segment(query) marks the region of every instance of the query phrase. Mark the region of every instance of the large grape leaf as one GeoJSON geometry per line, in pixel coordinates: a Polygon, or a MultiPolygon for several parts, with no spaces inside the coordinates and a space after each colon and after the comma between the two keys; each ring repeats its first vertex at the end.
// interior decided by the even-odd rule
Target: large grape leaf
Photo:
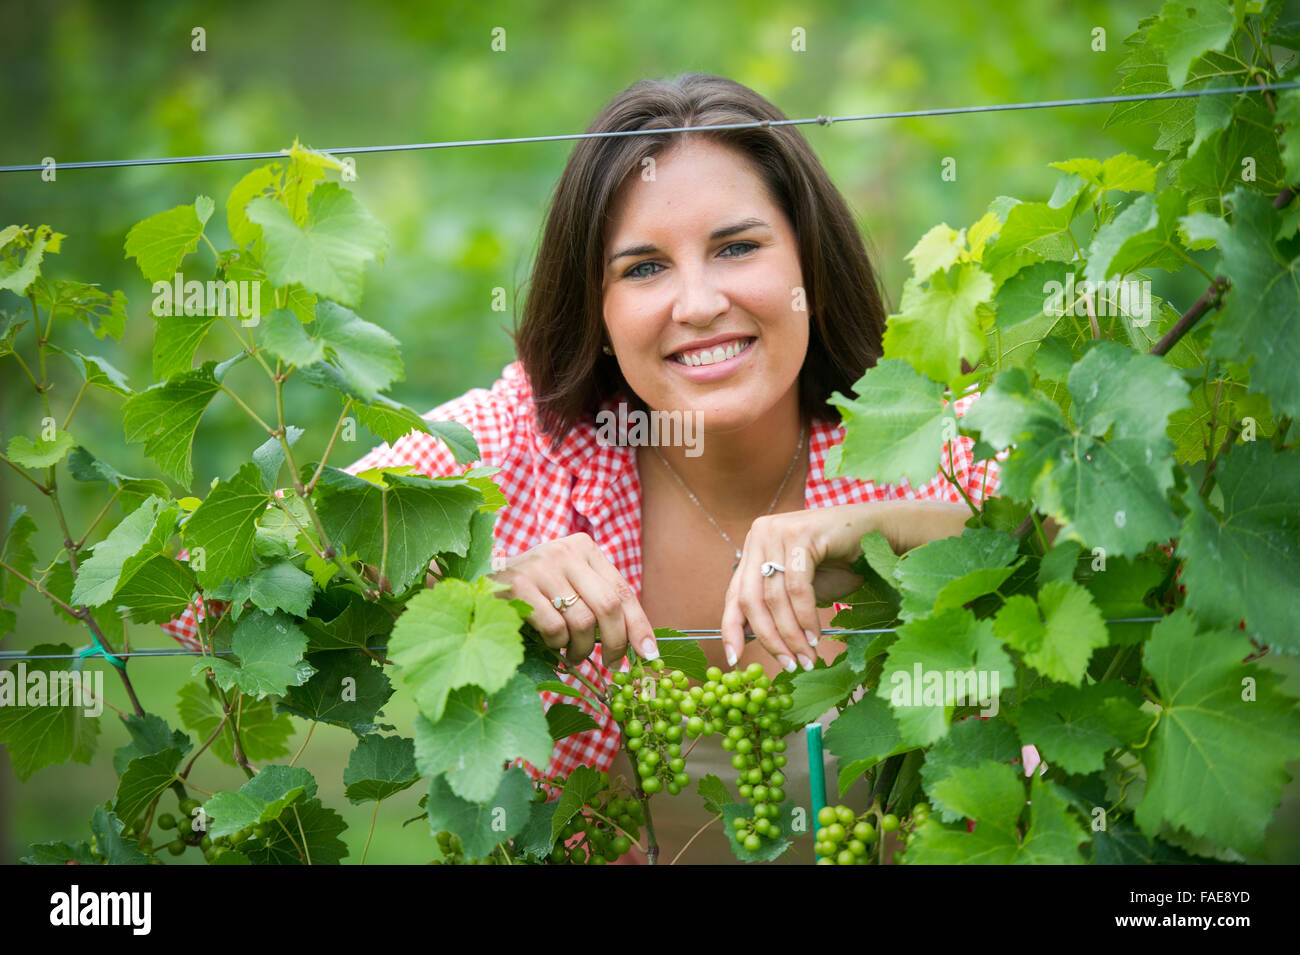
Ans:
{"type": "Polygon", "coordinates": [[[1240,187],[1224,199],[1234,215],[1232,223],[1204,213],[1183,218],[1189,239],[1213,238],[1222,252],[1218,273],[1228,276],[1233,284],[1226,297],[1223,316],[1215,322],[1211,350],[1217,356],[1251,366],[1250,391],[1267,394],[1274,411],[1294,417],[1300,416],[1300,377],[1294,373],[1300,362],[1300,252],[1292,244],[1280,245],[1275,238],[1282,217],[1265,195],[1240,187]]]}
{"type": "Polygon", "coordinates": [[[441,775],[431,779],[426,805],[431,833],[448,831],[460,838],[466,857],[479,858],[487,856],[496,845],[519,834],[528,822],[535,790],[527,774],[520,767],[514,767],[502,774],[498,771],[499,784],[489,798],[481,803],[468,802],[454,793],[441,775]]]}
{"type": "Polygon", "coordinates": [[[1215,475],[1222,498],[1222,518],[1215,517],[1192,485],[1184,496],[1188,509],[1177,551],[1186,561],[1183,577],[1189,606],[1205,624],[1233,628],[1243,619],[1250,634],[1263,644],[1300,653],[1300,641],[1294,621],[1295,608],[1300,605],[1300,576],[1295,572],[1300,559],[1300,458],[1294,453],[1275,453],[1265,441],[1238,445],[1220,461],[1215,475]]]}
{"type": "Polygon", "coordinates": [[[361,738],[352,753],[343,777],[346,788],[345,795],[354,804],[370,801],[381,801],[412,786],[420,776],[415,763],[413,739],[398,737],[385,737],[374,734],[361,738]]]}
{"type": "MultiPolygon", "coordinates": [[[[1182,89],[1187,79],[1192,62],[1211,50],[1223,51],[1241,21],[1234,17],[1233,6],[1223,0],[1167,0],[1161,10],[1159,18],[1150,26],[1149,41],[1164,54],[1168,72],[1169,83],[1176,89],[1182,89]]],[[[1244,4],[1234,4],[1239,9],[1244,10],[1244,4]]]]}
{"type": "Polygon", "coordinates": [[[491,694],[505,687],[523,660],[523,642],[519,632],[522,619],[514,605],[494,595],[503,587],[488,577],[469,583],[447,578],[435,587],[421,591],[408,602],[391,635],[386,655],[397,665],[400,678],[411,689],[422,713],[434,723],[442,718],[448,691],[472,684],[491,694]]]}
{"type": "Polygon", "coordinates": [[[974,769],[958,768],[936,786],[967,817],[979,820],[973,832],[947,828],[933,816],[917,829],[907,853],[908,864],[1083,864],[1078,847],[1085,839],[1085,831],[1069,811],[1069,802],[1061,796],[1055,785],[1035,776],[1030,787],[1030,825],[1022,840],[1015,825],[1025,802],[1025,791],[1013,768],[997,762],[984,762],[974,769]]]}
{"type": "Polygon", "coordinates": [[[344,727],[359,735],[374,732],[374,720],[393,692],[390,681],[380,666],[361,653],[335,650],[313,654],[305,659],[317,670],[304,685],[288,687],[277,708],[301,717],[344,727]]]}
{"type": "MultiPolygon", "coordinates": [[[[79,693],[80,681],[75,691],[69,682],[72,678],[81,679],[82,674],[64,670],[64,661],[54,659],[31,659],[0,672],[0,743],[5,745],[14,773],[24,781],[40,768],[69,760],[88,764],[93,755],[101,721],[85,713],[96,702],[92,699],[81,700],[83,705],[39,705],[34,693],[38,685],[46,689],[39,700],[47,702],[56,695],[63,700],[62,690],[79,693]],[[18,680],[23,672],[26,678],[26,699],[22,700],[18,680]]],[[[29,648],[32,656],[71,654],[71,648],[66,644],[40,644],[29,648]]],[[[76,702],[78,697],[70,695],[67,701],[76,702]]]]}
{"type": "Polygon", "coordinates": [[[394,621],[392,615],[374,602],[367,600],[354,590],[341,586],[317,592],[308,616],[298,622],[308,637],[310,651],[363,648],[384,637],[393,629],[394,621]]]}
{"type": "Polygon", "coordinates": [[[1177,521],[1165,494],[1172,484],[1172,445],[1165,432],[1171,412],[1188,406],[1188,386],[1177,372],[1152,355],[1143,355],[1112,341],[1099,341],[1071,370],[1067,385],[1075,403],[1073,428],[1053,401],[1031,388],[1025,371],[1015,368],[1002,372],[965,417],[969,427],[980,430],[982,440],[999,450],[1015,446],[1001,468],[1002,493],[1020,500],[1033,499],[1062,525],[1061,538],[1078,540],[1087,547],[1101,546],[1107,554],[1130,555],[1143,551],[1149,542],[1166,540],[1177,532],[1177,521]]]}
{"type": "MultiPolygon", "coordinates": [[[[215,589],[228,578],[239,578],[252,572],[255,567],[254,544],[258,519],[263,516],[272,498],[263,488],[257,464],[247,461],[231,479],[219,482],[190,517],[183,529],[184,543],[192,554],[198,547],[204,550],[204,567],[194,569],[198,582],[206,589],[215,589]]],[[[191,567],[196,562],[191,556],[191,567]]]]}
{"type": "Polygon", "coordinates": [[[1237,850],[1257,853],[1263,849],[1266,828],[1290,778],[1286,765],[1300,756],[1300,717],[1295,708],[1296,700],[1281,693],[1282,674],[1240,662],[1254,650],[1246,637],[1222,631],[1200,632],[1190,612],[1179,611],[1156,626],[1144,649],[1144,665],[1159,692],[1160,716],[1141,759],[1146,772],[1146,792],[1135,812],[1135,820],[1145,834],[1154,839],[1164,822],[1237,850]]]}
{"type": "Polygon", "coordinates": [[[919,372],[938,382],[950,382],[962,375],[962,359],[974,364],[985,354],[986,343],[976,306],[991,300],[995,287],[992,277],[974,262],[954,266],[950,273],[938,272],[931,276],[924,290],[914,278],[905,283],[899,314],[889,316],[883,342],[885,358],[904,360],[919,372]]]}
{"type": "Polygon", "coordinates": [[[539,697],[531,680],[525,674],[516,674],[502,689],[488,697],[485,708],[482,704],[482,695],[476,687],[465,687],[450,692],[441,719],[435,723],[420,714],[415,721],[415,751],[417,764],[422,774],[434,776],[446,773],[446,781],[456,795],[471,802],[482,802],[490,798],[498,785],[503,763],[520,757],[536,765],[544,765],[549,761],[553,743],[539,697]]]}
{"type": "Polygon", "coordinates": [[[1035,260],[1071,261],[1075,255],[1075,248],[1068,229],[1076,211],[1072,203],[1057,208],[1048,203],[1017,202],[1009,211],[996,241],[984,256],[984,268],[996,273],[1002,265],[1014,260],[1017,255],[1028,256],[1035,260]]]}
{"type": "Polygon", "coordinates": [[[845,428],[844,442],[829,449],[825,466],[828,477],[851,476],[888,486],[905,478],[916,488],[936,477],[947,425],[953,438],[957,434],[952,408],[943,401],[944,387],[915,371],[907,362],[887,358],[868,370],[854,386],[855,398],[847,398],[836,391],[827,402],[839,408],[845,428]]]}
{"type": "Polygon", "coordinates": [[[366,210],[352,193],[337,184],[327,182],[314,189],[308,198],[306,222],[301,227],[282,203],[269,198],[257,197],[246,203],[245,214],[248,220],[261,226],[266,248],[264,259],[268,277],[277,288],[299,283],[308,291],[353,307],[361,298],[365,263],[384,254],[387,244],[385,229],[366,210]]]}
{"type": "Polygon", "coordinates": [[[1087,590],[1071,580],[1054,580],[1039,588],[1036,605],[1033,598],[1019,594],[1008,599],[994,620],[994,630],[1000,640],[1023,655],[1025,663],[1052,680],[1078,686],[1087,670],[1088,662],[1096,648],[1107,645],[1109,637],[1105,622],[1087,590]]]}
{"type": "Polygon", "coordinates": [[[929,745],[947,734],[952,708],[960,705],[988,707],[989,715],[997,715],[999,693],[1015,684],[1014,668],[994,636],[991,621],[977,620],[970,611],[956,607],[899,626],[897,641],[891,646],[878,684],[877,695],[891,703],[905,748],[929,745]]]}
{"type": "Polygon", "coordinates": [[[470,518],[482,502],[481,493],[462,478],[431,480],[422,476],[384,475],[385,488],[331,467],[323,470],[319,487],[322,494],[317,513],[335,547],[353,553],[370,566],[386,566],[385,572],[395,591],[401,593],[424,576],[434,555],[443,551],[464,555],[470,545],[470,518]],[[382,559],[387,528],[387,561],[382,559]]]}
{"type": "Polygon", "coordinates": [[[145,454],[155,459],[162,471],[188,489],[193,477],[191,458],[193,441],[198,424],[213,397],[221,387],[215,372],[218,364],[214,361],[206,361],[200,368],[176,376],[132,396],[122,406],[123,423],[126,440],[131,443],[145,442],[145,454]]]}
{"type": "MultiPolygon", "coordinates": [[[[1003,720],[970,717],[953,724],[948,734],[934,745],[926,754],[921,774],[927,794],[931,794],[936,784],[960,767],[972,768],[987,760],[998,763],[1018,763],[1022,757],[1021,743],[1014,730],[1003,720]]],[[[932,796],[935,808],[944,822],[953,822],[963,817],[932,796]]]]}
{"type": "Polygon", "coordinates": [[[224,690],[237,685],[241,692],[260,699],[270,695],[283,694],[288,686],[301,686],[316,670],[302,658],[308,641],[291,617],[279,612],[271,616],[259,611],[246,614],[236,627],[230,646],[238,660],[237,665],[224,657],[203,658],[192,668],[196,672],[209,668],[224,690]]]}
{"type": "Polygon", "coordinates": [[[1140,710],[1142,698],[1136,689],[1117,680],[1077,687],[1055,685],[1030,695],[1022,702],[1019,729],[1024,738],[1034,744],[1047,762],[1060,766],[1069,773],[1084,774],[1102,771],[1107,750],[1141,741],[1153,718],[1140,710]]]}

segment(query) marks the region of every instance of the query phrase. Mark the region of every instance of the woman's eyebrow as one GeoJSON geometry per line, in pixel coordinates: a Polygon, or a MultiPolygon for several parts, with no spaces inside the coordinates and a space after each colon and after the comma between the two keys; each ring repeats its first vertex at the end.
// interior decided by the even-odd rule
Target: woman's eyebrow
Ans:
{"type": "MultiPolygon", "coordinates": [[[[768,227],[768,223],[759,219],[750,217],[728,226],[720,228],[710,234],[710,241],[714,241],[728,237],[755,227],[768,227]]],[[[612,265],[618,258],[650,254],[660,251],[652,244],[644,244],[636,246],[629,247],[615,254],[609,258],[607,265],[612,265]]]]}

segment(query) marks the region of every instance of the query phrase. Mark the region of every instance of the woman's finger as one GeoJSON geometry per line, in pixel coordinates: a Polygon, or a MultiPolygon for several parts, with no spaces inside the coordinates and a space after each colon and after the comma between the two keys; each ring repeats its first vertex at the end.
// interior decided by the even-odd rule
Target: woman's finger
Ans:
{"type": "Polygon", "coordinates": [[[618,603],[621,616],[621,629],[608,631],[602,627],[600,635],[602,647],[602,662],[607,668],[615,665],[625,655],[628,644],[632,644],[642,658],[649,660],[657,659],[658,653],[652,627],[632,588],[602,552],[597,549],[589,560],[589,566],[609,584],[618,603]]]}
{"type": "Polygon", "coordinates": [[[571,640],[567,621],[554,607],[548,598],[533,581],[526,577],[515,574],[508,582],[511,589],[507,596],[523,600],[533,608],[533,612],[525,618],[538,632],[546,646],[557,651],[565,648],[571,640]]]}
{"type": "Polygon", "coordinates": [[[806,572],[791,570],[792,561],[784,551],[780,549],[778,558],[770,558],[760,565],[760,577],[763,566],[771,566],[774,572],[763,578],[763,600],[777,630],[778,635],[785,647],[805,670],[811,670],[815,663],[815,656],[804,632],[809,627],[800,621],[793,604],[793,591],[798,591],[801,598],[805,597],[809,586],[806,572]],[[785,570],[775,570],[776,565],[785,570]]]}

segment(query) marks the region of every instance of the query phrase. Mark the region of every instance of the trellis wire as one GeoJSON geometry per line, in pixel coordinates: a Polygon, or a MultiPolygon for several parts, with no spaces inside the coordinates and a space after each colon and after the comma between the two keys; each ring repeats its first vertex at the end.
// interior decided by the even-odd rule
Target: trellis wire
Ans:
{"type": "MultiPolygon", "coordinates": [[[[976,106],[948,107],[839,116],[807,118],[647,130],[634,130],[469,140],[320,149],[315,152],[341,155],[575,140],[609,137],[812,124],[829,125],[833,123],[1081,106],[1276,91],[1300,88],[1300,81],[1249,86],[1172,91],[1146,94],[1129,94],[976,106]]],[[[126,167],[284,158],[285,151],[274,151],[136,159],[80,161],[54,164],[56,169],[126,167]]],[[[43,164],[0,165],[0,172],[43,172],[47,167],[43,164]]]]}
{"type": "MultiPolygon", "coordinates": [[[[128,652],[114,653],[117,658],[226,655],[232,654],[233,650],[202,651],[164,648],[146,648],[128,652]]],[[[684,629],[675,631],[682,636],[666,636],[657,638],[657,642],[713,640],[721,639],[721,630],[698,630],[684,629]]],[[[0,661],[75,659],[81,658],[79,653],[29,655],[21,651],[0,651],[0,661]]],[[[828,628],[821,631],[823,636],[835,637],[859,634],[881,634],[897,632],[897,628],[828,628]]],[[[1157,623],[1163,617],[1133,617],[1104,621],[1108,624],[1137,623],[1157,623]]],[[[386,652],[387,646],[365,647],[372,652],[386,652]]],[[[754,639],[753,634],[745,634],[746,639],[754,639]]],[[[347,649],[363,649],[359,646],[347,649]]]]}

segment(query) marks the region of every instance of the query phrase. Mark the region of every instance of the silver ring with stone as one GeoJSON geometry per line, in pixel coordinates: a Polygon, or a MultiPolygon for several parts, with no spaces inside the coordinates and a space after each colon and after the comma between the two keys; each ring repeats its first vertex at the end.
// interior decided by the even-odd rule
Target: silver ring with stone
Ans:
{"type": "Polygon", "coordinates": [[[760,570],[762,576],[769,577],[778,572],[784,573],[786,569],[780,564],[773,561],[767,561],[762,564],[760,570]]]}
{"type": "Polygon", "coordinates": [[[579,598],[576,594],[572,594],[566,597],[556,597],[551,601],[553,605],[557,610],[561,611],[565,610],[577,602],[579,598]]]}

